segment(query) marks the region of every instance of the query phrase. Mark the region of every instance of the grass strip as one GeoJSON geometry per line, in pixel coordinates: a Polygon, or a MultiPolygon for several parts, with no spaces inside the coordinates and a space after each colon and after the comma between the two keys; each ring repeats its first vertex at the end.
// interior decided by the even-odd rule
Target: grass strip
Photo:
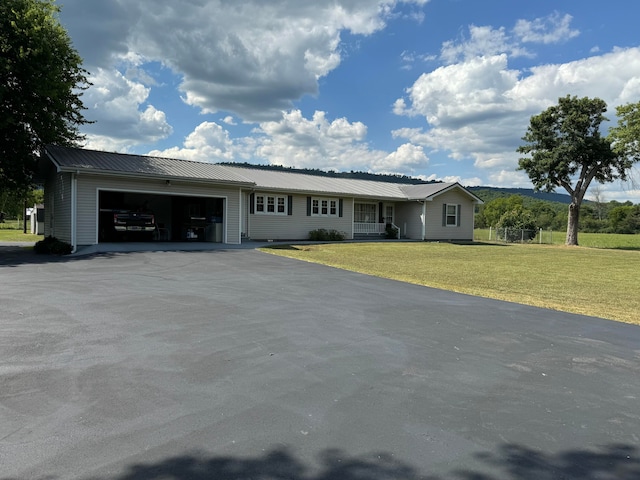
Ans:
{"type": "Polygon", "coordinates": [[[640,251],[545,245],[494,244],[486,243],[460,244],[418,242],[414,243],[372,242],[368,243],[343,243],[265,248],[266,252],[371,275],[474,295],[580,314],[588,315],[640,325],[640,251]]]}

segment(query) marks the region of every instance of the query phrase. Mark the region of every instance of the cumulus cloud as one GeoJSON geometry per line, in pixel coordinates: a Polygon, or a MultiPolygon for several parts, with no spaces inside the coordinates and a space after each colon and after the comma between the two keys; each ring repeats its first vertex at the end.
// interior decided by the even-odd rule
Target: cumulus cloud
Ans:
{"type": "Polygon", "coordinates": [[[495,29],[489,26],[480,26],[470,25],[469,30],[470,38],[459,41],[450,40],[444,43],[441,50],[440,58],[444,63],[449,64],[482,56],[491,56],[503,53],[508,54],[512,57],[526,56],[531,57],[531,53],[511,39],[504,28],[495,29]]]}
{"type": "Polygon", "coordinates": [[[310,119],[305,118],[298,109],[283,114],[282,119],[276,122],[265,122],[261,124],[259,132],[264,135],[256,149],[255,155],[273,164],[302,168],[318,168],[326,170],[359,170],[377,173],[406,173],[415,168],[424,167],[428,164],[428,158],[421,146],[405,143],[392,152],[371,149],[366,141],[367,128],[362,122],[350,122],[345,118],[339,118],[332,121],[326,118],[326,112],[316,111],[310,119]]]}
{"type": "Polygon", "coordinates": [[[572,16],[567,14],[562,15],[558,12],[556,12],[546,17],[537,19],[530,21],[522,19],[518,20],[513,30],[514,34],[523,42],[550,44],[563,42],[578,36],[580,34],[579,30],[571,28],[572,16]]]}
{"type": "Polygon", "coordinates": [[[123,74],[116,70],[97,69],[90,77],[93,87],[87,90],[83,96],[83,101],[88,110],[86,117],[96,123],[85,126],[84,131],[87,136],[87,147],[92,148],[121,151],[125,151],[135,144],[151,143],[169,136],[172,132],[172,128],[167,122],[164,112],[158,110],[152,105],[146,104],[149,94],[149,88],[142,84],[126,78],[123,74]]]}
{"type": "Polygon", "coordinates": [[[229,132],[219,125],[214,122],[203,122],[195,128],[195,130],[187,136],[182,147],[174,147],[163,150],[152,150],[148,154],[154,156],[183,159],[187,160],[214,163],[226,161],[233,161],[242,156],[241,151],[241,147],[230,138],[229,132]]]}
{"type": "Polygon", "coordinates": [[[329,2],[301,2],[297,0],[266,2],[261,0],[189,2],[176,2],[172,0],[115,0],[111,2],[88,2],[84,0],[67,0],[64,6],[61,17],[90,69],[112,67],[116,58],[129,54],[139,55],[150,61],[160,61],[182,79],[180,86],[184,101],[206,113],[221,111],[232,112],[245,121],[276,120],[282,111],[292,108],[292,102],[307,94],[317,94],[319,80],[341,63],[340,38],[344,30],[356,35],[369,35],[385,27],[387,21],[394,17],[398,3],[416,7],[408,14],[416,20],[421,20],[419,9],[428,0],[356,0],[329,2]]]}
{"type": "Polygon", "coordinates": [[[488,57],[476,57],[457,64],[444,66],[420,76],[408,90],[406,97],[398,99],[394,105],[394,111],[399,114],[424,117],[427,123],[425,128],[398,129],[393,132],[395,138],[404,138],[433,150],[445,150],[455,159],[473,158],[476,167],[492,172],[494,180],[518,181],[522,176],[508,177],[505,172],[514,170],[517,163],[516,149],[529,123],[530,117],[557,102],[558,98],[568,94],[603,98],[612,110],[617,105],[637,99],[640,95],[640,48],[617,49],[610,53],[563,64],[553,64],[534,67],[527,71],[509,69],[507,54],[488,57]]]}
{"type": "Polygon", "coordinates": [[[427,166],[429,161],[422,146],[405,143],[392,152],[371,149],[366,141],[367,128],[362,122],[350,122],[346,118],[328,119],[325,112],[316,111],[311,118],[305,118],[298,109],[283,113],[280,120],[261,123],[253,132],[252,136],[232,139],[227,130],[213,122],[203,122],[187,137],[181,147],[149,151],[150,155],[215,163],[220,161],[264,163],[300,168],[317,168],[325,170],[358,170],[379,173],[405,174],[411,170],[427,166]]]}

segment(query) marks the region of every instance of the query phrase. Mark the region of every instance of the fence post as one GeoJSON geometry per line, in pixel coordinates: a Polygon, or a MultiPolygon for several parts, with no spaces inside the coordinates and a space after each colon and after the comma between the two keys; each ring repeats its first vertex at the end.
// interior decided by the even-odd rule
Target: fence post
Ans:
{"type": "Polygon", "coordinates": [[[541,228],[539,228],[539,244],[542,244],[542,237],[543,229],[541,228]]]}

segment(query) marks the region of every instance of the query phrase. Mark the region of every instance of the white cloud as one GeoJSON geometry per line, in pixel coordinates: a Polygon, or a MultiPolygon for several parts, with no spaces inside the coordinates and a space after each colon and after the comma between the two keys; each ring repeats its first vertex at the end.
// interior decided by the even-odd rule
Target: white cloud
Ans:
{"type": "Polygon", "coordinates": [[[469,27],[470,39],[464,39],[460,42],[450,41],[443,43],[440,58],[444,63],[449,64],[478,57],[498,55],[503,53],[513,57],[525,56],[529,57],[533,55],[509,37],[504,28],[495,29],[489,26],[478,26],[472,25],[469,27]]]}
{"type": "Polygon", "coordinates": [[[186,137],[183,148],[175,147],[163,150],[152,150],[148,155],[213,163],[236,160],[240,153],[240,149],[229,136],[229,132],[214,122],[203,122],[195,128],[195,130],[186,137]]]}
{"type": "Polygon", "coordinates": [[[395,138],[405,138],[414,144],[423,146],[431,150],[447,151],[450,157],[458,160],[472,158],[475,166],[485,171],[495,185],[515,184],[525,186],[531,184],[521,172],[514,176],[508,173],[515,171],[518,155],[515,151],[525,132],[531,116],[540,112],[567,94],[603,98],[613,112],[616,105],[634,101],[640,96],[640,48],[617,49],[610,53],[563,64],[545,65],[531,68],[529,72],[509,69],[507,55],[472,58],[457,64],[445,66],[420,76],[407,91],[407,96],[396,101],[394,111],[399,114],[424,117],[428,125],[423,129],[399,129],[392,132],[395,138]]]}
{"type": "Polygon", "coordinates": [[[341,63],[340,36],[345,30],[355,35],[369,35],[384,28],[387,21],[394,18],[399,2],[409,7],[409,16],[419,21],[422,17],[419,10],[427,0],[347,0],[332,2],[302,2],[298,0],[225,2],[221,0],[202,2],[176,2],[172,0],[114,0],[107,5],[81,0],[66,0],[61,17],[91,71],[98,67],[110,69],[122,55],[139,56],[150,62],[157,61],[168,67],[182,79],[180,87],[184,101],[206,113],[221,111],[233,112],[245,121],[261,121],[279,118],[281,111],[290,109],[294,101],[307,94],[317,94],[319,80],[341,63]]]}
{"type": "Polygon", "coordinates": [[[129,79],[117,71],[99,69],[89,77],[94,86],[83,93],[83,101],[87,109],[84,117],[96,123],[85,126],[84,131],[87,135],[87,147],[111,150],[124,151],[137,144],[151,143],[169,136],[172,132],[172,127],[167,122],[165,113],[146,103],[150,90],[142,84],[129,79]]]}
{"type": "Polygon", "coordinates": [[[567,14],[563,15],[555,11],[554,13],[546,17],[536,19],[532,21],[522,20],[518,20],[513,30],[514,34],[523,42],[550,44],[563,42],[575,37],[580,34],[579,30],[570,28],[572,16],[567,14]]]}
{"type": "Polygon", "coordinates": [[[429,161],[422,146],[405,143],[392,152],[370,149],[366,141],[367,128],[362,122],[350,122],[345,118],[328,120],[325,112],[317,111],[309,120],[298,110],[283,113],[279,121],[263,122],[250,137],[231,139],[228,131],[214,122],[203,122],[186,138],[182,147],[149,151],[150,155],[207,162],[233,161],[272,164],[298,168],[316,168],[324,170],[357,170],[381,173],[405,174],[411,170],[426,167],[429,161]]]}
{"type": "Polygon", "coordinates": [[[522,43],[539,43],[548,44],[564,42],[579,35],[579,31],[570,28],[572,17],[555,12],[549,16],[531,21],[521,19],[517,21],[513,29],[509,32],[505,27],[496,28],[489,26],[483,26],[469,25],[469,38],[463,36],[459,39],[444,42],[441,49],[440,58],[445,64],[451,64],[469,60],[475,57],[491,56],[506,54],[511,58],[520,57],[531,57],[535,55],[524,47],[522,43]]]}

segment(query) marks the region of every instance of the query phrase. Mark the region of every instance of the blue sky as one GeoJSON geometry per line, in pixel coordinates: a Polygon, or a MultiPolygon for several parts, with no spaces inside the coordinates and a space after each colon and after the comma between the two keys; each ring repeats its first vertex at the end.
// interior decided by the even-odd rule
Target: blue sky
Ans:
{"type": "MultiPolygon", "coordinates": [[[[609,106],[613,126],[615,106],[640,100],[640,39],[636,33],[640,7],[627,0],[594,1],[444,0],[230,0],[136,0],[65,0],[60,16],[94,83],[84,94],[87,118],[97,123],[83,127],[87,148],[170,157],[209,162],[234,161],[342,171],[353,170],[410,175],[426,179],[455,180],[463,184],[530,188],[526,174],[516,171],[518,156],[516,150],[531,118],[567,94],[603,98],[609,106]]],[[[614,183],[601,187],[606,199],[640,201],[640,190],[629,184],[614,183]]]]}

